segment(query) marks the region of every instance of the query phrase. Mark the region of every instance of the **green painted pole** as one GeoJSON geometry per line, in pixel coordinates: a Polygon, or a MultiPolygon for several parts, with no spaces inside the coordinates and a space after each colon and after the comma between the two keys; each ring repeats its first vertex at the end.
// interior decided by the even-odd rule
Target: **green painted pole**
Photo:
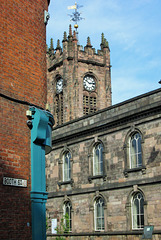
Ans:
{"type": "Polygon", "coordinates": [[[32,240],[46,240],[46,207],[45,205],[47,200],[48,194],[46,191],[46,187],[45,164],[45,154],[48,154],[51,150],[51,145],[52,127],[54,124],[54,119],[50,112],[38,109],[32,106],[27,113],[28,119],[29,117],[28,124],[29,128],[30,126],[31,132],[31,195],[32,223],[32,240]]]}

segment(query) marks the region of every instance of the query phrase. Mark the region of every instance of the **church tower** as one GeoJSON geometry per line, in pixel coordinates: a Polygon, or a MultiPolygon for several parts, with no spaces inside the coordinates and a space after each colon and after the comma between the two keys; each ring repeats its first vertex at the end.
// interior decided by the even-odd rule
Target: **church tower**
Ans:
{"type": "Polygon", "coordinates": [[[47,54],[48,70],[48,102],[50,106],[52,114],[53,114],[56,121],[56,125],[60,125],[64,123],[83,116],[89,114],[93,113],[101,109],[111,106],[111,78],[110,51],[108,42],[105,38],[103,32],[100,47],[102,48],[96,52],[92,46],[89,36],[87,39],[87,43],[84,48],[78,44],[75,30],[72,34],[72,29],[70,24],[69,29],[69,34],[67,38],[67,32],[64,32],[64,37],[62,42],[63,48],[61,48],[59,39],[57,42],[57,46],[54,50],[52,38],[51,40],[51,44],[47,54]]]}

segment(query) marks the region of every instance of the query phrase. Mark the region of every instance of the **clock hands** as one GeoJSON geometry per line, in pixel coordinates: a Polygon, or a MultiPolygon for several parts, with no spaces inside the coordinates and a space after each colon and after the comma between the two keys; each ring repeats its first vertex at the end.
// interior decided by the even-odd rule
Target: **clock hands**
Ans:
{"type": "Polygon", "coordinates": [[[84,82],[83,83],[86,90],[93,91],[95,88],[95,84],[96,86],[95,79],[94,81],[93,77],[87,76],[84,78],[84,82]]]}
{"type": "Polygon", "coordinates": [[[61,79],[60,78],[57,82],[56,86],[57,92],[58,93],[60,93],[63,89],[63,80],[61,79]]]}
{"type": "Polygon", "coordinates": [[[86,78],[86,82],[90,83],[88,84],[93,84],[93,79],[89,78],[86,78]]]}

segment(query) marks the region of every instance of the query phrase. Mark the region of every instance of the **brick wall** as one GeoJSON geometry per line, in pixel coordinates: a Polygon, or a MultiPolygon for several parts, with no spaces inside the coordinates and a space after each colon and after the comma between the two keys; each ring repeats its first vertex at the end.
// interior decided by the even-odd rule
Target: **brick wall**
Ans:
{"type": "Polygon", "coordinates": [[[29,1],[21,0],[1,0],[1,7],[2,11],[0,28],[1,40],[1,81],[0,86],[1,90],[0,101],[1,112],[0,123],[0,131],[1,137],[0,152],[0,190],[1,194],[0,207],[0,239],[27,239],[31,239],[31,217],[30,194],[31,185],[30,164],[30,131],[26,124],[26,111],[29,108],[28,103],[34,104],[44,108],[46,101],[46,27],[44,23],[44,10],[48,10],[48,0],[35,0],[29,1]],[[27,188],[8,186],[3,185],[3,177],[8,177],[27,180],[27,188]]]}

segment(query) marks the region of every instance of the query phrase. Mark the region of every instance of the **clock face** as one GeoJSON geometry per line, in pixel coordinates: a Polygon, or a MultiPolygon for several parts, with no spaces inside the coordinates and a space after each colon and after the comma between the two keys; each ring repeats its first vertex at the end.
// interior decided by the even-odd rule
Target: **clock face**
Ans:
{"type": "Polygon", "coordinates": [[[56,87],[56,91],[58,94],[62,92],[63,90],[63,79],[61,78],[57,80],[56,87]]]}
{"type": "Polygon", "coordinates": [[[93,77],[91,76],[85,76],[83,82],[84,88],[89,91],[94,91],[96,87],[96,83],[93,77]]]}

